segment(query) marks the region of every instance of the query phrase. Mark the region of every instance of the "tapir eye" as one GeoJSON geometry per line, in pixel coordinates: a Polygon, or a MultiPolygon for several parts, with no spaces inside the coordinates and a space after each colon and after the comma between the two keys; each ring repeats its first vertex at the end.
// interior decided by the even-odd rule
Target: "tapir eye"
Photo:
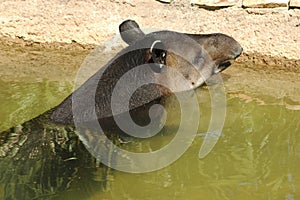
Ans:
{"type": "Polygon", "coordinates": [[[153,52],[152,56],[152,60],[153,64],[151,64],[151,68],[154,72],[159,73],[160,73],[166,63],[166,51],[159,49],[154,49],[153,52]]]}
{"type": "Polygon", "coordinates": [[[161,64],[166,64],[166,52],[163,51],[160,56],[160,60],[161,64]]]}
{"type": "Polygon", "coordinates": [[[150,50],[151,58],[149,61],[152,70],[157,73],[160,73],[166,64],[166,52],[165,48],[163,44],[160,40],[155,40],[151,46],[150,50]]]}

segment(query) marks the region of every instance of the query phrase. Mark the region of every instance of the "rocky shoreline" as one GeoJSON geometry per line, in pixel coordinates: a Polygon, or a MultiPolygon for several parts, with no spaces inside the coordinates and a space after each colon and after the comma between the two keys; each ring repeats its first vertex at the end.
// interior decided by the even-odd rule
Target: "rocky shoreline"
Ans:
{"type": "Polygon", "coordinates": [[[98,1],[94,0],[86,1],[67,0],[41,1],[26,1],[3,1],[0,6],[0,44],[6,46],[17,46],[75,50],[88,51],[100,43],[109,39],[117,34],[120,22],[130,18],[135,20],[144,28],[158,28],[193,33],[207,33],[220,32],[234,37],[244,47],[244,53],[236,62],[248,62],[280,67],[287,70],[298,71],[300,64],[300,38],[299,34],[300,26],[300,9],[294,9],[288,10],[284,8],[260,9],[246,9],[235,7],[230,7],[212,11],[190,6],[187,0],[174,1],[170,4],[165,4],[152,0],[124,0],[98,1]]]}

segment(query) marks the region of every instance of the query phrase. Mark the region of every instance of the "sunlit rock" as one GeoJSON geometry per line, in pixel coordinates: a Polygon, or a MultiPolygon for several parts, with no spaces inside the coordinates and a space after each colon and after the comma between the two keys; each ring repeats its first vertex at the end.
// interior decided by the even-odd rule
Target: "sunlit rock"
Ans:
{"type": "Polygon", "coordinates": [[[289,0],[243,0],[242,4],[244,8],[245,7],[250,7],[265,8],[282,7],[287,7],[288,5],[289,0]]]}
{"type": "Polygon", "coordinates": [[[300,7],[300,0],[290,0],[289,5],[289,7],[300,7]]]}
{"type": "Polygon", "coordinates": [[[191,4],[194,5],[206,6],[215,7],[223,7],[232,6],[238,4],[239,0],[191,0],[191,4]]]}

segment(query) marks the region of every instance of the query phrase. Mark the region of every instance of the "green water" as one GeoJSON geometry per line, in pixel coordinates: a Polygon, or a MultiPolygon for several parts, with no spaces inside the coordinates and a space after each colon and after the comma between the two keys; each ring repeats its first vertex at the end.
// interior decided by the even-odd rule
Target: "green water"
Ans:
{"type": "MultiPolygon", "coordinates": [[[[225,125],[220,138],[213,150],[203,159],[198,158],[199,149],[204,139],[203,134],[198,134],[189,149],[174,163],[160,170],[148,173],[136,174],[126,173],[108,168],[95,161],[76,137],[71,135],[70,142],[61,149],[54,148],[55,145],[64,145],[64,141],[60,140],[54,131],[47,133],[38,122],[29,135],[1,135],[0,140],[0,149],[6,142],[11,141],[9,148],[16,148],[16,153],[4,155],[0,158],[0,199],[162,199],[265,199],[300,199],[300,141],[299,74],[285,71],[264,73],[268,70],[256,70],[242,66],[232,66],[231,71],[224,75],[227,97],[225,125]],[[41,137],[45,140],[56,138],[54,144],[41,141],[41,137]],[[23,137],[27,138],[23,145],[21,141],[23,137]],[[275,80],[274,76],[283,77],[275,80]],[[242,77],[247,74],[247,79],[242,77]]],[[[62,101],[72,91],[72,83],[64,81],[55,81],[45,78],[41,80],[14,81],[0,80],[0,130],[2,131],[10,127],[28,120],[42,113],[62,101]]],[[[199,105],[201,112],[201,118],[198,133],[205,133],[210,117],[210,98],[207,89],[198,89],[199,105]]],[[[142,150],[156,149],[164,145],[173,138],[171,127],[158,136],[148,140],[126,144],[133,147],[139,146],[142,150]]],[[[178,123],[178,110],[169,109],[172,125],[178,123]]]]}
{"type": "Polygon", "coordinates": [[[55,105],[59,104],[61,100],[67,96],[71,92],[73,88],[72,84],[67,82],[61,82],[46,80],[35,82],[8,82],[0,80],[0,86],[1,90],[0,97],[1,102],[0,113],[1,113],[0,118],[1,123],[0,126],[0,130],[4,130],[10,127],[19,123],[30,119],[49,109],[55,105]]]}

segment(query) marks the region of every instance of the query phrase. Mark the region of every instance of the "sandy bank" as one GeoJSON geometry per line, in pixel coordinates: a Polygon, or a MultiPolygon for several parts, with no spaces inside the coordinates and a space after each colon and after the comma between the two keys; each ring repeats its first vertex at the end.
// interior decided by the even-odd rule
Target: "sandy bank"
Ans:
{"type": "Polygon", "coordinates": [[[262,9],[245,9],[234,7],[212,11],[190,6],[189,1],[183,0],[176,0],[169,4],[163,4],[153,0],[121,0],[99,1],[95,0],[83,1],[71,0],[35,1],[23,0],[25,1],[5,1],[0,4],[0,40],[2,44],[7,45],[17,44],[24,45],[37,45],[57,48],[88,49],[114,36],[118,31],[118,25],[124,20],[130,18],[136,20],[142,27],[166,29],[192,33],[207,33],[220,32],[230,35],[240,42],[244,49],[244,55],[238,60],[273,65],[280,65],[287,68],[296,68],[299,66],[300,52],[300,9],[288,10],[284,8],[262,9]]]}

